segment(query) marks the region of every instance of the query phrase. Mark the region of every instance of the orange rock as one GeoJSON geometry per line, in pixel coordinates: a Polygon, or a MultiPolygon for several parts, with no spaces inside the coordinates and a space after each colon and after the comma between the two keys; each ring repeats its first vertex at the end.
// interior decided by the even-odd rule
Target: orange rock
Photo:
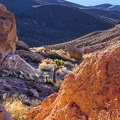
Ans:
{"type": "MultiPolygon", "coordinates": [[[[48,103],[51,99],[51,97],[47,97],[43,102],[41,106],[38,107],[39,111],[36,116],[33,116],[34,120],[89,120],[98,120],[102,119],[107,120],[111,119],[112,120],[120,120],[120,115],[119,117],[120,111],[120,42],[117,43],[110,47],[105,50],[94,53],[89,57],[84,60],[74,71],[66,76],[64,81],[57,96],[56,97],[52,97],[52,102],[48,103]]],[[[33,114],[29,112],[30,116],[31,115],[33,114]]],[[[30,109],[33,110],[35,113],[34,109],[30,109]]]]}
{"type": "Polygon", "coordinates": [[[10,53],[14,53],[16,48],[16,43],[18,39],[16,33],[16,24],[14,15],[8,11],[7,10],[1,3],[0,6],[0,64],[6,56],[10,53]]]}

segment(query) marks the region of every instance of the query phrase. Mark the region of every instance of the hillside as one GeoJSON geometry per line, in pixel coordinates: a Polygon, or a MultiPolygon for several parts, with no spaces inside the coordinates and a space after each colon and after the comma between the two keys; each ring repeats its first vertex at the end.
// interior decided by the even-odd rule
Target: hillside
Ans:
{"type": "Polygon", "coordinates": [[[73,3],[63,0],[18,0],[20,1],[14,0],[0,0],[0,3],[6,6],[8,10],[12,12],[16,15],[25,11],[31,8],[33,7],[31,6],[35,6],[49,4],[60,4],[68,6],[71,6],[79,8],[85,8],[85,6],[80,5],[73,3]]]}
{"type": "Polygon", "coordinates": [[[91,15],[81,10],[70,7],[59,5],[44,5],[42,6],[36,7],[28,10],[23,13],[22,14],[21,16],[17,16],[17,23],[18,33],[19,39],[23,40],[29,45],[32,47],[37,46],[55,44],[65,42],[72,40],[91,32],[94,31],[107,29],[115,25],[113,24],[103,20],[98,17],[91,15]]]}
{"type": "MultiPolygon", "coordinates": [[[[106,30],[94,32],[91,33],[76,39],[72,41],[68,42],[67,43],[71,43],[69,44],[74,45],[83,51],[83,53],[86,52],[88,53],[96,51],[101,49],[105,47],[105,46],[109,46],[111,43],[111,39],[113,42],[113,39],[120,36],[120,24],[119,24],[114,27],[108,30],[106,30]]],[[[66,43],[61,43],[63,44],[58,44],[49,46],[49,48],[56,49],[65,49],[65,45],[66,43]]],[[[116,39],[115,41],[117,41],[116,39]]]]}
{"type": "Polygon", "coordinates": [[[17,0],[19,1],[15,0],[0,0],[0,3],[6,6],[8,10],[12,12],[16,15],[23,12],[24,11],[32,7],[32,5],[38,5],[38,3],[36,1],[32,0],[17,0]]]}

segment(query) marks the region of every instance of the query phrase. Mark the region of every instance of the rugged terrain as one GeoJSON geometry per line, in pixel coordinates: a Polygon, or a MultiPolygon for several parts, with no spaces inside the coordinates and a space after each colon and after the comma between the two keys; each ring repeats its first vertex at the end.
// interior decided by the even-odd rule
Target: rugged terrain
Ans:
{"type": "Polygon", "coordinates": [[[93,120],[97,120],[104,119],[108,120],[110,119],[115,120],[119,120],[120,118],[120,80],[119,82],[120,76],[120,40],[112,45],[111,45],[107,48],[98,52],[96,52],[92,54],[83,61],[78,67],[65,77],[64,81],[58,93],[59,94],[54,94],[46,98],[41,104],[41,105],[35,108],[31,108],[28,112],[27,117],[30,118],[37,120],[66,120],[64,119],[71,120],[81,120],[79,119],[86,120],[90,119],[93,120]]]}
{"type": "Polygon", "coordinates": [[[80,57],[79,60],[74,59],[69,56],[69,54],[63,51],[49,50],[45,49],[45,48],[41,49],[41,53],[32,52],[29,48],[27,44],[26,44],[22,41],[18,41],[15,18],[13,13],[7,11],[6,7],[1,4],[0,5],[0,56],[0,81],[1,85],[0,86],[0,99],[1,103],[5,93],[9,97],[15,94],[20,100],[20,97],[18,96],[22,96],[22,102],[27,105],[31,105],[32,101],[36,100],[36,104],[40,104],[41,100],[42,100],[49,95],[53,93],[58,91],[61,84],[63,80],[65,75],[71,70],[74,68],[74,64],[78,62],[79,63],[82,58],[82,53],[81,55],[81,59],[80,57]],[[53,79],[52,81],[53,77],[54,70],[57,65],[58,64],[54,62],[54,59],[60,59],[60,62],[64,63],[64,66],[61,65],[57,72],[55,74],[55,80],[59,81],[54,86],[53,79]],[[50,76],[46,79],[45,75],[50,76]],[[62,52],[63,54],[60,53],[62,52]]]}

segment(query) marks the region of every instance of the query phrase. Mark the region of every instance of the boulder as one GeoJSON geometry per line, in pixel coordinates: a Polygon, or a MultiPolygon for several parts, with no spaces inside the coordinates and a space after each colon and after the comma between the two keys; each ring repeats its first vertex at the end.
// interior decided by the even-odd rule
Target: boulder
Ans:
{"type": "Polygon", "coordinates": [[[64,81],[57,96],[53,93],[52,98],[48,97],[43,101],[41,105],[36,108],[31,108],[28,112],[27,117],[30,118],[35,118],[35,120],[89,120],[119,120],[120,118],[120,42],[113,45],[106,49],[92,54],[88,57],[71,73],[66,76],[64,81]],[[48,101],[52,101],[49,104],[48,101]]]}
{"type": "Polygon", "coordinates": [[[13,120],[12,117],[11,117],[3,106],[4,105],[0,104],[0,120],[13,120]]]}
{"type": "Polygon", "coordinates": [[[13,14],[11,12],[7,11],[6,7],[1,4],[0,5],[0,63],[2,63],[4,58],[9,54],[11,53],[15,53],[16,47],[16,43],[18,39],[17,37],[16,30],[16,25],[15,18],[13,14]]]}
{"type": "Polygon", "coordinates": [[[42,61],[43,57],[43,56],[38,53],[35,53],[31,51],[20,50],[16,50],[16,54],[20,55],[20,57],[21,57],[28,62],[32,62],[39,63],[42,61]]]}
{"type": "Polygon", "coordinates": [[[33,97],[39,98],[39,94],[38,94],[37,90],[33,89],[30,89],[28,93],[28,95],[32,96],[33,97]]]}
{"type": "Polygon", "coordinates": [[[67,51],[71,58],[75,58],[79,60],[82,60],[83,56],[80,50],[74,46],[70,45],[71,44],[66,44],[65,47],[67,51]]]}
{"type": "Polygon", "coordinates": [[[41,74],[39,70],[36,69],[30,65],[18,55],[16,54],[12,55],[8,55],[4,60],[1,66],[1,69],[5,69],[10,71],[14,71],[17,70],[21,71],[25,74],[29,74],[39,76],[41,74]]]}
{"type": "Polygon", "coordinates": [[[19,40],[16,44],[16,49],[19,50],[29,50],[29,46],[23,41],[21,41],[19,40]]]}

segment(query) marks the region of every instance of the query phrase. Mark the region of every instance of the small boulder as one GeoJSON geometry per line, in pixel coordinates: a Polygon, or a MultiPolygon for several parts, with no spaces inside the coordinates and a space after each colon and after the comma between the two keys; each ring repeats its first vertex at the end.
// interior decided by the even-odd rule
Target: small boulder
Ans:
{"type": "Polygon", "coordinates": [[[22,41],[18,41],[16,44],[16,49],[19,50],[29,50],[29,46],[24,42],[22,41]]]}
{"type": "Polygon", "coordinates": [[[5,90],[12,90],[12,87],[9,85],[5,84],[3,85],[5,90]]]}
{"type": "Polygon", "coordinates": [[[33,97],[39,98],[39,94],[38,94],[37,90],[33,89],[30,89],[28,93],[28,95],[32,96],[33,97]]]}
{"type": "Polygon", "coordinates": [[[43,55],[42,57],[39,53],[35,53],[30,51],[20,50],[16,50],[16,54],[20,55],[20,57],[21,57],[28,62],[33,62],[40,63],[42,61],[43,57],[43,55]]]}
{"type": "Polygon", "coordinates": [[[83,56],[80,50],[74,46],[70,45],[71,44],[66,44],[65,47],[67,51],[71,58],[75,58],[79,60],[82,60],[83,56]]]}

